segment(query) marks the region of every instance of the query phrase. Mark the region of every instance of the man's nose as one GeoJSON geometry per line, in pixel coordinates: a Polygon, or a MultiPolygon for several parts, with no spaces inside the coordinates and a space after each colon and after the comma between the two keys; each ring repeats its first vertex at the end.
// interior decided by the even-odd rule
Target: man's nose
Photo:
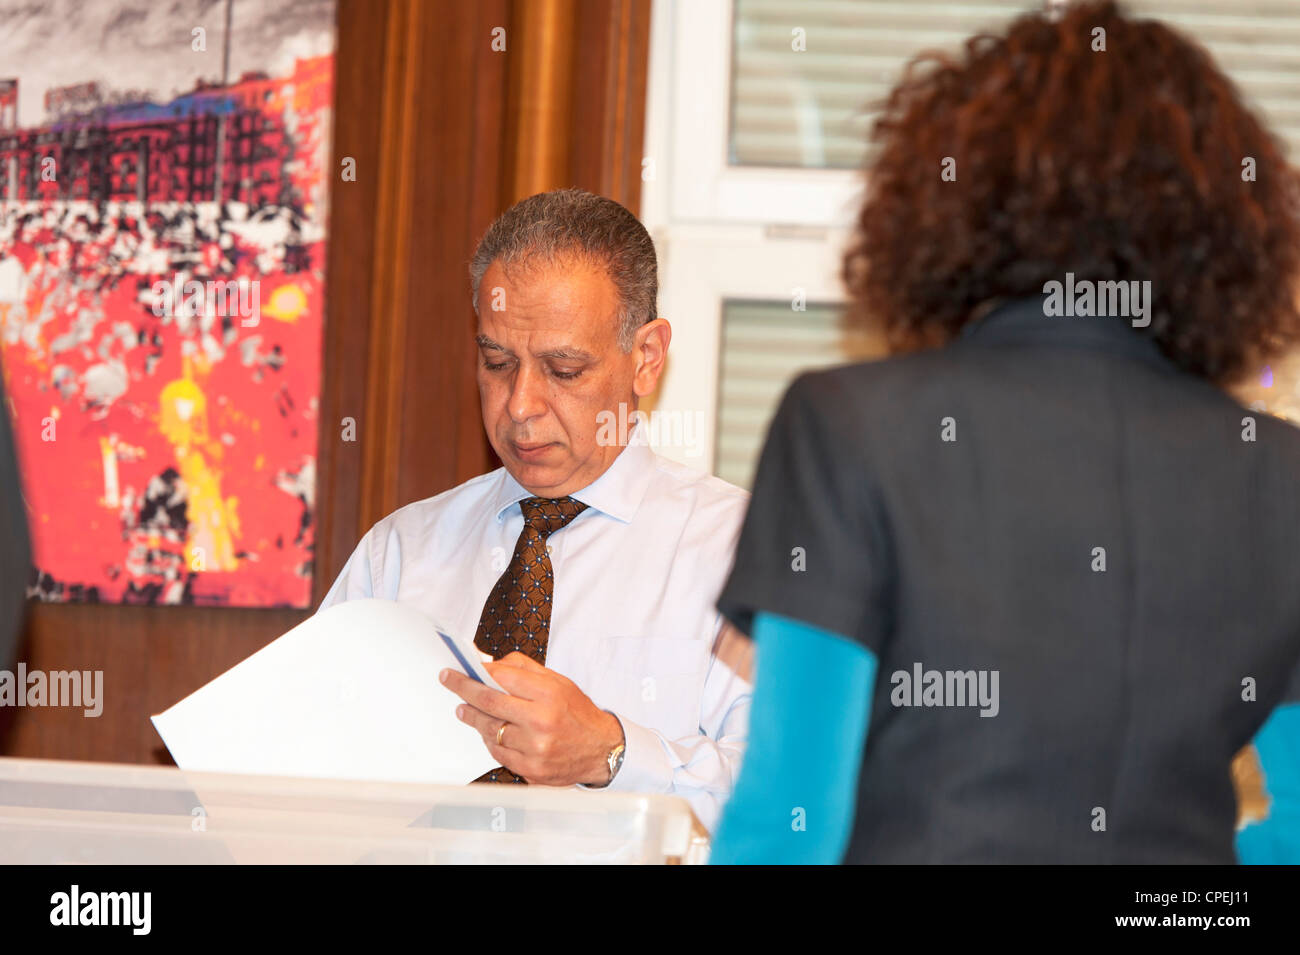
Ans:
{"type": "Polygon", "coordinates": [[[534,370],[521,366],[515,376],[507,408],[509,415],[515,423],[522,423],[545,412],[546,406],[543,389],[544,383],[541,376],[534,370]]]}

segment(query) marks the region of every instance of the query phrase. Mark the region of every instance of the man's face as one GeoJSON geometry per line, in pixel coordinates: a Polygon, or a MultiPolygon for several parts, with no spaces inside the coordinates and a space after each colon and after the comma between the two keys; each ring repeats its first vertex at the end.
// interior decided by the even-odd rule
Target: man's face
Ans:
{"type": "Polygon", "coordinates": [[[618,422],[618,405],[625,402],[629,416],[639,396],[652,391],[662,366],[662,354],[655,355],[660,337],[666,351],[667,323],[657,319],[637,332],[637,345],[627,354],[619,347],[617,316],[619,308],[617,289],[604,270],[579,258],[541,264],[524,263],[507,274],[497,261],[490,265],[480,282],[478,336],[480,356],[477,373],[484,427],[492,446],[511,475],[533,495],[559,498],[586,487],[606,470],[623,448],[597,444],[600,411],[610,411],[618,422]],[[663,325],[663,336],[650,327],[663,325]]]}

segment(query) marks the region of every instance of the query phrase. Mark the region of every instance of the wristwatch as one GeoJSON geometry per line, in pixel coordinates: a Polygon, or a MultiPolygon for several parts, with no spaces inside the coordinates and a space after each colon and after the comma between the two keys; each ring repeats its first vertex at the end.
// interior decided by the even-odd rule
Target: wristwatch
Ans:
{"type": "Polygon", "coordinates": [[[621,768],[624,758],[626,746],[626,736],[621,721],[616,714],[608,710],[604,710],[614,717],[619,724],[621,733],[623,738],[607,754],[606,760],[609,771],[609,778],[604,784],[595,785],[579,784],[582,788],[591,789],[603,789],[610,785],[621,768]]]}

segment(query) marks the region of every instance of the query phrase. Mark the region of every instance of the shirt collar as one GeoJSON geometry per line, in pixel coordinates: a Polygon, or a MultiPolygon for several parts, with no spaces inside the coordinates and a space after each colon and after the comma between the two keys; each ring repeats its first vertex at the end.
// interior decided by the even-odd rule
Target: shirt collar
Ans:
{"type": "MultiPolygon", "coordinates": [[[[625,523],[630,523],[647,491],[654,472],[654,453],[648,445],[635,439],[638,431],[634,427],[627,444],[603,473],[593,482],[581,490],[573,492],[570,496],[594,509],[625,523]]],[[[521,501],[534,495],[520,484],[504,467],[503,476],[493,502],[497,521],[502,521],[506,512],[521,501]]]]}
{"type": "Polygon", "coordinates": [[[982,344],[1003,342],[1034,345],[1083,347],[1112,351],[1160,364],[1170,363],[1156,343],[1143,329],[1133,327],[1128,319],[1114,317],[1048,316],[1044,310],[1044,296],[1034,296],[1001,302],[985,315],[969,322],[962,329],[959,340],[982,344]]]}

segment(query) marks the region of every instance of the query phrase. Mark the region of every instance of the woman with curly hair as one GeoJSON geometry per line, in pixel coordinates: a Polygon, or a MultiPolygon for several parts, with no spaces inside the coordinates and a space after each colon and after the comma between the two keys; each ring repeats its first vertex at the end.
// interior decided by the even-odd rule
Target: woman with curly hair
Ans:
{"type": "MultiPolygon", "coordinates": [[[[1300,734],[1300,585],[1300,430],[1240,407],[1222,389],[1300,339],[1300,186],[1278,143],[1203,49],[1160,22],[1132,18],[1108,1],[1017,18],[1002,35],[971,38],[958,58],[921,57],[891,94],[872,133],[878,146],[843,271],[853,320],[884,331],[891,358],[801,375],[785,395],[768,433],[733,571],[718,606],[757,646],[757,674],[747,758],[714,845],[714,862],[1228,862],[1283,845],[1248,828],[1235,845],[1231,758],[1255,737],[1270,782],[1295,772],[1277,759],[1300,734]]],[[[1272,822],[1285,822],[1287,810],[1276,797],[1272,822]]]]}

